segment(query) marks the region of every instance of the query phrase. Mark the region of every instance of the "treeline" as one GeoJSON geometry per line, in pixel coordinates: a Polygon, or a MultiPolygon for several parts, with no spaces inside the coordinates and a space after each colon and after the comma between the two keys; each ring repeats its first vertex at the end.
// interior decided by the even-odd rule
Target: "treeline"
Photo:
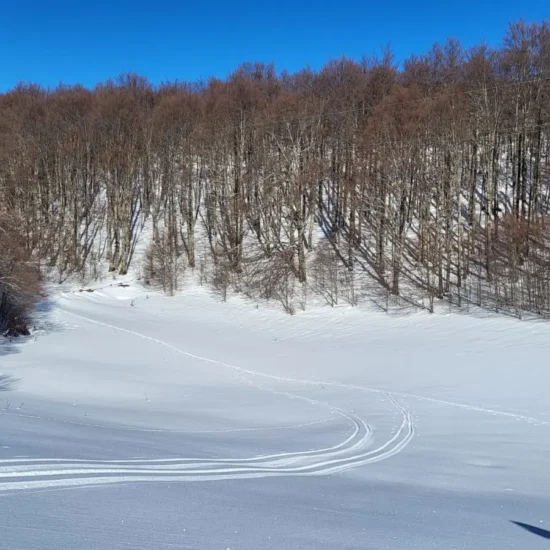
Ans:
{"type": "Polygon", "coordinates": [[[104,261],[112,272],[124,274],[138,257],[134,253],[144,226],[152,236],[140,267],[145,281],[172,293],[180,286],[184,267],[195,269],[202,280],[224,293],[233,288],[254,297],[279,300],[289,312],[305,304],[309,296],[319,295],[331,304],[372,299],[385,308],[398,299],[433,309],[435,299],[446,299],[459,306],[472,303],[518,313],[528,311],[543,315],[550,313],[550,25],[512,23],[499,50],[481,45],[465,51],[456,39],[433,47],[426,55],[410,58],[398,69],[389,52],[376,59],[330,61],[322,70],[277,74],[271,65],[244,64],[225,80],[213,79],[205,83],[169,83],[155,87],[138,75],[126,75],[88,89],[76,86],[46,90],[34,85],[20,85],[0,97],[0,207],[16,219],[24,252],[57,273],[60,282],[75,274],[86,280],[100,277],[104,261]]]}

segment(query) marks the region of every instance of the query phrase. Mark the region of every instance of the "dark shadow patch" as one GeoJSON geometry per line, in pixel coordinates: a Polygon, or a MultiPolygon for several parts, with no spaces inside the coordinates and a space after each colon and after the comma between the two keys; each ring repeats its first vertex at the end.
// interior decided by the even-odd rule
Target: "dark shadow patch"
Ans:
{"type": "Polygon", "coordinates": [[[550,539],[550,531],[534,526],[524,523],[511,520],[511,524],[512,523],[533,534],[546,539],[550,539]]]}
{"type": "Polygon", "coordinates": [[[0,336],[0,357],[5,356],[12,354],[19,353],[19,349],[11,342],[7,339],[0,336]]]}
{"type": "Polygon", "coordinates": [[[0,391],[10,391],[14,389],[19,381],[19,379],[9,375],[0,375],[0,391]]]}
{"type": "Polygon", "coordinates": [[[33,339],[35,340],[42,335],[54,332],[60,332],[66,328],[62,325],[51,320],[51,313],[55,310],[55,305],[52,299],[45,295],[34,307],[29,319],[27,334],[11,334],[7,331],[0,335],[0,357],[12,354],[20,353],[22,346],[33,339]]]}
{"type": "MultiPolygon", "coordinates": [[[[36,337],[53,332],[59,332],[64,330],[65,326],[52,320],[52,313],[56,307],[55,303],[51,298],[46,296],[35,306],[32,318],[32,323],[31,338],[36,337]]],[[[21,341],[25,341],[24,337],[21,341]]]]}

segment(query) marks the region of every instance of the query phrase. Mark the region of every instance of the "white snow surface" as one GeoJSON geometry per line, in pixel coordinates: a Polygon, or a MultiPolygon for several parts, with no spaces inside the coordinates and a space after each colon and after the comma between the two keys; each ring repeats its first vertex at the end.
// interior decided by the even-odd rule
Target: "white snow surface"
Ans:
{"type": "Polygon", "coordinates": [[[3,547],[13,549],[396,549],[547,549],[550,524],[550,399],[549,325],[504,318],[421,313],[399,316],[348,308],[315,309],[292,316],[236,298],[224,304],[199,288],[170,299],[132,287],[109,287],[93,292],[60,292],[42,308],[37,331],[27,341],[0,344],[0,373],[18,380],[13,388],[0,394],[0,521],[3,547]]]}

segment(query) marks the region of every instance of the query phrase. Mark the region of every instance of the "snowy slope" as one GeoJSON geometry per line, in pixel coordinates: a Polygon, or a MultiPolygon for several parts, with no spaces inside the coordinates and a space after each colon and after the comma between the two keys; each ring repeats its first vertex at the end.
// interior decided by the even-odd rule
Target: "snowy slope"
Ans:
{"type": "Polygon", "coordinates": [[[550,528],[550,408],[547,396],[550,368],[546,359],[550,343],[547,325],[502,318],[419,314],[397,317],[354,309],[312,310],[293,317],[267,307],[258,308],[236,298],[223,305],[199,290],[174,298],[147,295],[138,289],[113,287],[89,293],[61,293],[44,309],[36,336],[24,344],[4,344],[0,351],[0,373],[19,379],[15,388],[0,394],[0,523],[6,548],[74,548],[335,549],[434,548],[532,549],[549,547],[544,535],[550,528]]]}

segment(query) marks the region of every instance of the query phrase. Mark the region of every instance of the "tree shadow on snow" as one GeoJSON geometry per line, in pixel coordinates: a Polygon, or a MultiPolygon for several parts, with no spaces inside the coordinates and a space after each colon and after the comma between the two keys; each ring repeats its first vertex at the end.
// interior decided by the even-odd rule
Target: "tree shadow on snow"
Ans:
{"type": "Polygon", "coordinates": [[[511,520],[511,524],[512,523],[535,535],[539,536],[546,539],[550,539],[550,531],[534,526],[520,522],[515,521],[511,520]]]}
{"type": "Polygon", "coordinates": [[[32,317],[35,331],[37,329],[45,331],[49,329],[55,330],[57,328],[51,321],[51,314],[55,307],[53,300],[48,296],[39,301],[36,305],[32,317]]]}
{"type": "Polygon", "coordinates": [[[0,334],[0,357],[19,352],[18,348],[14,345],[14,343],[9,341],[8,339],[3,337],[0,334]]]}
{"type": "Polygon", "coordinates": [[[55,308],[54,303],[49,297],[44,297],[35,305],[29,325],[30,335],[28,336],[23,335],[17,336],[4,336],[0,333],[0,357],[20,353],[22,346],[33,339],[35,340],[42,335],[54,332],[58,332],[64,330],[64,326],[52,320],[51,315],[55,308]]]}
{"type": "Polygon", "coordinates": [[[19,379],[16,378],[9,375],[0,375],[0,391],[9,391],[15,389],[16,384],[18,383],[19,379]]]}

